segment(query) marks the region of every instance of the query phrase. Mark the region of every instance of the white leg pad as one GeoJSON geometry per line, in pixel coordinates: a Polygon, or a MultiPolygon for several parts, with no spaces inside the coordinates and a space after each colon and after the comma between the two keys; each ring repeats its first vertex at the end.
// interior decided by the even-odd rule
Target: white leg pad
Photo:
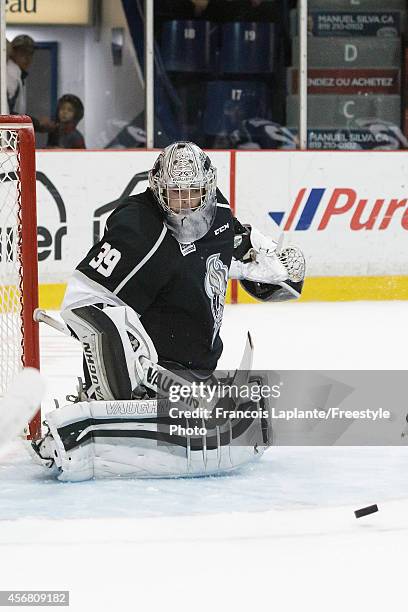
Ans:
{"type": "MultiPolygon", "coordinates": [[[[186,445],[179,445],[168,442],[158,442],[157,437],[158,426],[155,420],[158,416],[158,404],[156,400],[119,400],[83,402],[68,405],[50,412],[46,418],[52,437],[51,441],[58,470],[58,479],[64,481],[79,481],[95,478],[129,477],[138,478],[185,477],[193,476],[214,475],[234,470],[254,460],[262,455],[267,446],[261,447],[256,444],[241,446],[220,445],[213,449],[207,449],[204,438],[202,450],[191,450],[186,437],[186,445]]],[[[254,438],[259,439],[259,424],[254,423],[254,438]]]]}

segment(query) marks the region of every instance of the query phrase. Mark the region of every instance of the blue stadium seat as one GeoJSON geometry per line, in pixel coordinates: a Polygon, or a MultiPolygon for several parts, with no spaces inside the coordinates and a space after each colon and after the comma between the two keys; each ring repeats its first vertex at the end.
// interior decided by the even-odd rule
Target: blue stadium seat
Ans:
{"type": "Polygon", "coordinates": [[[165,22],[163,26],[161,50],[165,67],[168,71],[191,72],[207,72],[211,70],[212,60],[211,49],[212,45],[210,44],[212,24],[208,21],[188,20],[174,20],[165,22]]]}
{"type": "Polygon", "coordinates": [[[263,117],[267,116],[268,101],[268,91],[266,83],[246,81],[212,81],[207,83],[206,104],[203,121],[203,130],[206,135],[217,136],[226,135],[238,128],[243,120],[256,117],[263,117]]]}
{"type": "Polygon", "coordinates": [[[233,22],[222,25],[222,42],[220,56],[220,72],[227,74],[259,74],[272,72],[274,67],[274,60],[275,38],[274,25],[270,23],[246,22],[233,22]]]}

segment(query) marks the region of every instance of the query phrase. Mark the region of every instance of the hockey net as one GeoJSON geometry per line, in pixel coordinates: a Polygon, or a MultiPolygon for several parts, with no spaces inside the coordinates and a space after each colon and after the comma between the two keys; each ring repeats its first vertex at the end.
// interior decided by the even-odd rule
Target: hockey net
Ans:
{"type": "MultiPolygon", "coordinates": [[[[38,305],[38,277],[35,164],[35,143],[32,122],[27,116],[0,116],[0,398],[4,395],[18,372],[24,367],[31,366],[39,369],[39,342],[38,323],[33,322],[33,311],[38,305]]],[[[40,415],[38,414],[30,424],[30,437],[37,437],[40,430],[40,415]]]]}

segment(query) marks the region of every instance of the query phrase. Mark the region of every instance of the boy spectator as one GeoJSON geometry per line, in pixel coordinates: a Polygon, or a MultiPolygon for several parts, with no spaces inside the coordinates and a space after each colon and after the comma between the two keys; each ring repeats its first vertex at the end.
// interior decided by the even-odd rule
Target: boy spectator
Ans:
{"type": "Polygon", "coordinates": [[[78,124],[84,116],[84,108],[81,100],[76,96],[72,94],[65,94],[58,101],[56,117],[56,126],[49,134],[47,148],[86,149],[84,138],[80,131],[76,128],[78,124]]]}

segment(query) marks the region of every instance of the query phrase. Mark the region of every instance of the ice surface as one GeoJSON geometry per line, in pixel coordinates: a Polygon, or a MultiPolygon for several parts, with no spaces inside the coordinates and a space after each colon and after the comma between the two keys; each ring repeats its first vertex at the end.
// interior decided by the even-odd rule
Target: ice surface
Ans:
{"type": "MultiPolygon", "coordinates": [[[[0,589],[70,589],[72,610],[251,610],[255,606],[277,611],[406,610],[406,559],[408,539],[408,448],[272,448],[261,461],[233,475],[214,478],[142,481],[104,481],[73,484],[58,483],[30,461],[22,442],[12,442],[0,462],[0,589]],[[356,520],[352,510],[377,502],[381,512],[356,520]]],[[[301,303],[227,307],[223,327],[224,353],[220,367],[234,368],[242,352],[247,328],[252,331],[255,347],[255,367],[274,369],[406,369],[406,302],[356,303],[301,303]]],[[[81,355],[77,343],[43,326],[41,343],[43,371],[48,381],[46,410],[52,406],[52,397],[62,398],[75,389],[75,378],[81,371],[81,355]]]]}

